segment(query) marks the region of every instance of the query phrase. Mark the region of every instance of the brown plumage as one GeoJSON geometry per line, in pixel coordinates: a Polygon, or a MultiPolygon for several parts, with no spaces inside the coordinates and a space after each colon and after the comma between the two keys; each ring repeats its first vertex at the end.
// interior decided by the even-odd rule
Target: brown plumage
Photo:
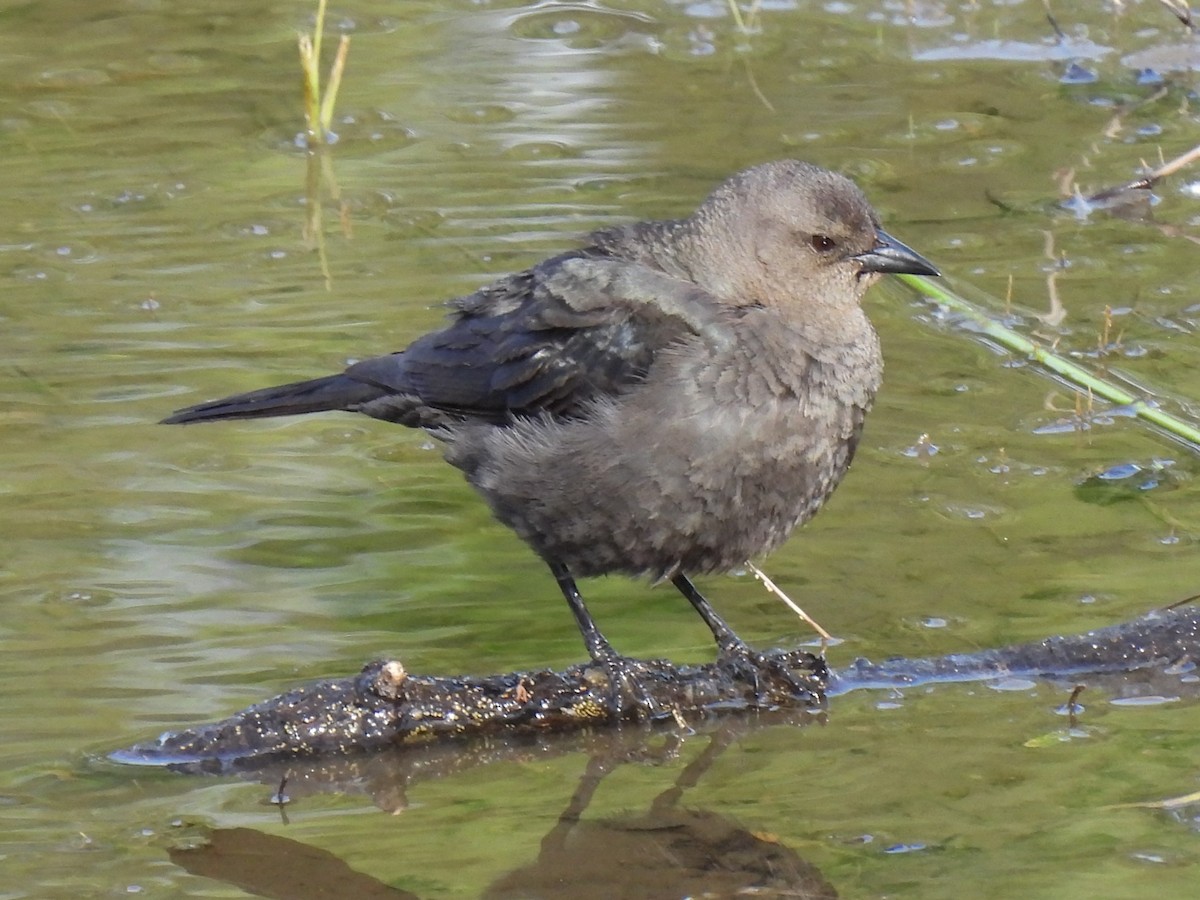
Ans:
{"type": "Polygon", "coordinates": [[[450,324],[396,353],[359,362],[338,375],[252,392],[182,410],[163,421],[173,423],[345,410],[428,430],[446,443],[446,457],[484,496],[497,518],[515,530],[552,568],[581,628],[591,656],[623,681],[622,662],[596,628],[572,578],[617,572],[673,581],[709,623],[724,656],[743,657],[750,652],[695,589],[686,575],[726,570],[774,549],[820,508],[849,466],[883,369],[877,337],[859,302],[881,272],[938,273],[929,262],[882,231],[870,204],[850,180],[810,164],[782,160],[745,170],[722,183],[688,219],[634,224],[594,233],[583,245],[453,301],[450,324]]]}

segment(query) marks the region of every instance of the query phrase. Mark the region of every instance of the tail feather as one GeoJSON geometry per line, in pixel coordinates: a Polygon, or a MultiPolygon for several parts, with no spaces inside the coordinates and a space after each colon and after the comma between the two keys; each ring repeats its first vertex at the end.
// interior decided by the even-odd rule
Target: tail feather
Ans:
{"type": "Polygon", "coordinates": [[[342,374],[338,374],[321,378],[262,389],[181,409],[162,420],[161,424],[183,424],[210,420],[258,418],[301,414],[326,411],[353,410],[362,404],[378,398],[387,393],[379,387],[359,381],[342,374]]]}

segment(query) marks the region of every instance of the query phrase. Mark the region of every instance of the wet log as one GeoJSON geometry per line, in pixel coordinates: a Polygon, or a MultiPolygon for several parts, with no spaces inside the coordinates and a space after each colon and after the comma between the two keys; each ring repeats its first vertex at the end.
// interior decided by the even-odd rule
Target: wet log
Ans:
{"type": "Polygon", "coordinates": [[[214,769],[260,764],[274,759],[378,749],[394,745],[499,732],[540,732],[610,725],[629,720],[679,720],[716,711],[820,707],[829,675],[823,659],[807,652],[775,650],[761,655],[756,665],[717,663],[699,666],[678,666],[663,660],[629,660],[643,695],[636,704],[611,685],[605,667],[594,664],[577,665],[562,671],[544,670],[479,677],[439,677],[408,674],[398,660],[369,662],[356,677],[326,681],[292,691],[253,706],[223,721],[160,736],[157,740],[111,754],[115,761],[138,764],[202,764],[214,769]]]}
{"type": "Polygon", "coordinates": [[[147,765],[180,765],[214,771],[258,766],[279,759],[337,754],[480,735],[534,733],[614,725],[629,719],[685,721],[732,712],[824,708],[827,697],[854,689],[990,679],[1005,676],[1081,680],[1090,675],[1109,677],[1123,673],[1186,673],[1200,657],[1200,607],[1187,605],[1091,632],[973,653],[922,659],[892,659],[878,665],[859,659],[837,672],[830,672],[823,658],[801,650],[768,650],[753,663],[678,666],[662,660],[634,661],[634,675],[643,694],[636,704],[610,683],[606,668],[591,663],[562,671],[544,670],[480,677],[439,677],[408,674],[397,660],[370,662],[357,676],[302,687],[253,706],[222,721],[173,732],[111,755],[118,762],[147,765]]]}

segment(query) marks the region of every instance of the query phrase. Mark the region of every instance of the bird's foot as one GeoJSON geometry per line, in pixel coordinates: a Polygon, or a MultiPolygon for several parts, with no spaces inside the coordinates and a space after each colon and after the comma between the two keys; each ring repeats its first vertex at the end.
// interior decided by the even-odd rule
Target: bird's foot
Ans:
{"type": "Polygon", "coordinates": [[[597,676],[606,679],[609,693],[611,714],[619,720],[644,720],[657,718],[670,713],[656,698],[648,683],[656,674],[661,672],[661,665],[609,652],[595,656],[585,675],[591,679],[597,676]]]}
{"type": "Polygon", "coordinates": [[[828,678],[828,670],[823,658],[805,651],[772,651],[768,653],[759,652],[742,641],[721,647],[718,662],[735,680],[752,686],[755,704],[759,706],[794,705],[799,701],[810,703],[823,696],[824,686],[828,678]]]}

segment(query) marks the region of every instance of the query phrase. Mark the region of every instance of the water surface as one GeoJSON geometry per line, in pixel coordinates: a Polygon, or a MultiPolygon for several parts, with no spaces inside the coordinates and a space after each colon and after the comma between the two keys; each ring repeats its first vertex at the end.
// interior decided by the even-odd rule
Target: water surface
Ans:
{"type": "MultiPolygon", "coordinates": [[[[295,38],[315,3],[52,1],[0,10],[0,128],[8,189],[0,197],[0,327],[2,331],[0,474],[4,845],[0,897],[243,896],[243,891],[177,867],[167,853],[200,827],[246,827],[324,849],[380,882],[427,897],[471,897],[534,858],[589,765],[586,749],[507,761],[415,785],[402,815],[386,816],[361,795],[323,795],[296,802],[284,826],[261,785],[132,771],[102,762],[104,752],[171,728],[223,715],[308,679],[351,673],[366,659],[397,654],[416,672],[484,672],[578,661],[583,651],[552,579],[517,539],[498,526],[424,435],[345,415],[169,430],[153,423],[179,405],[336,369],[348,360],[396,349],[441,319],[440,303],[616,221],[686,214],[728,172],[767,159],[797,155],[856,177],[894,233],[938,262],[957,287],[1011,300],[1027,331],[1175,398],[1199,398],[1196,192],[1187,173],[1161,187],[1154,224],[1058,211],[1059,184],[1070,171],[1085,191],[1134,178],[1141,160],[1176,155],[1198,142],[1188,41],[1156,3],[1061,23],[1065,42],[1049,31],[1041,4],[764,3],[750,34],[739,34],[725,3],[356,2],[331,9],[334,26],[354,35],[332,156],[353,231],[347,239],[326,209],[330,289],[302,235],[305,168],[295,38]],[[1046,324],[1051,273],[1067,317],[1046,324]]],[[[1120,415],[1072,429],[1077,400],[1052,382],[950,325],[896,286],[868,300],[885,347],[887,377],[853,471],[821,516],[766,563],[767,571],[842,640],[830,660],[950,652],[1100,627],[1196,592],[1194,454],[1120,415]]],[[[1195,890],[1196,814],[1119,807],[1194,791],[1194,703],[1120,706],[1092,694],[1078,733],[1066,731],[1061,685],[1002,692],[978,685],[837,697],[824,724],[751,728],[714,760],[685,802],[770,837],[813,865],[841,896],[1097,898],[1195,890]]],[[[612,578],[585,585],[594,613],[622,651],[695,661],[712,654],[707,631],[672,591],[612,578]]],[[[704,751],[699,737],[659,764],[621,765],[599,784],[585,820],[646,808],[704,751]]],[[[703,586],[748,640],[794,643],[810,636],[748,576],[708,579],[703,586]]]]}

